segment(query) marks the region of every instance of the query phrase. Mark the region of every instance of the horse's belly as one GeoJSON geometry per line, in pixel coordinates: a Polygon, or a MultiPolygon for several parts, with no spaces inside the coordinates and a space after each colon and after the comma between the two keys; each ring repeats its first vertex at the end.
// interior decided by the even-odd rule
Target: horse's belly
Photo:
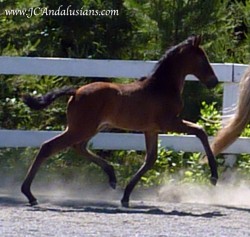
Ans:
{"type": "Polygon", "coordinates": [[[114,118],[104,122],[100,125],[105,126],[106,126],[128,130],[135,131],[139,131],[158,130],[159,126],[155,120],[153,114],[145,114],[129,113],[123,114],[121,113],[114,118]]]}
{"type": "Polygon", "coordinates": [[[100,127],[105,127],[105,126],[123,129],[129,130],[140,131],[162,131],[162,128],[167,127],[169,122],[170,121],[177,116],[181,109],[181,105],[177,104],[174,105],[172,104],[160,102],[157,100],[141,101],[127,100],[126,103],[124,101],[120,102],[118,97],[117,100],[114,100],[112,106],[109,107],[108,113],[104,113],[103,121],[101,123],[100,127]]]}

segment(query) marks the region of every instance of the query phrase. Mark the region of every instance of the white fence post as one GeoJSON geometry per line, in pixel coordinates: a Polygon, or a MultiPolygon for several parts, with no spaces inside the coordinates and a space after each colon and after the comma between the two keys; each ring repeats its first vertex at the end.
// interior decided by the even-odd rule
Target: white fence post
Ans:
{"type": "Polygon", "coordinates": [[[222,123],[226,122],[226,120],[234,114],[236,105],[237,103],[239,87],[238,83],[233,83],[233,82],[231,83],[224,83],[223,88],[223,102],[222,109],[223,107],[222,114],[223,115],[222,118],[223,122],[222,123]]]}
{"type": "MultiPolygon", "coordinates": [[[[238,96],[239,88],[239,84],[235,82],[234,67],[234,65],[232,65],[232,82],[226,83],[224,83],[223,88],[223,104],[222,109],[223,107],[222,114],[222,126],[225,126],[227,122],[228,118],[229,120],[231,116],[232,117],[235,112],[235,109],[237,105],[238,96]]],[[[234,154],[224,154],[224,157],[225,161],[224,166],[227,167],[232,168],[234,165],[237,159],[236,155],[234,154]]]]}

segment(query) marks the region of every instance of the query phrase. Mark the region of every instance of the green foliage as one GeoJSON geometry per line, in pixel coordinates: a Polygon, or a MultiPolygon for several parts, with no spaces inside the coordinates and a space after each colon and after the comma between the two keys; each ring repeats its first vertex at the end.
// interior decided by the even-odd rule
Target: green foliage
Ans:
{"type": "Polygon", "coordinates": [[[249,179],[250,169],[250,155],[248,154],[240,154],[242,155],[238,155],[237,160],[237,169],[239,173],[240,173],[248,179],[249,179]]]}
{"type": "MultiPolygon", "coordinates": [[[[36,16],[30,17],[14,15],[9,16],[1,14],[0,19],[1,25],[0,34],[1,38],[0,47],[1,55],[37,56],[50,57],[67,57],[88,58],[157,60],[168,47],[180,42],[192,33],[203,34],[204,38],[203,44],[212,62],[240,62],[249,63],[249,32],[243,28],[249,26],[249,3],[244,4],[239,2],[210,0],[203,1],[169,0],[140,1],[130,0],[109,1],[79,0],[70,1],[24,0],[12,1],[2,0],[0,4],[2,13],[7,9],[26,9],[38,7],[52,9],[57,9],[61,5],[64,10],[70,5],[72,9],[118,9],[119,16],[36,16]]],[[[26,76],[0,76],[0,127],[7,128],[13,128],[62,129],[65,124],[65,100],[61,100],[53,109],[49,108],[46,112],[39,113],[29,110],[21,105],[20,96],[25,93],[44,93],[53,88],[68,85],[81,85],[89,81],[83,78],[50,77],[26,76]],[[16,116],[12,121],[11,116],[16,116]]],[[[222,90],[216,90],[212,93],[198,83],[187,82],[184,91],[185,106],[182,115],[185,119],[196,121],[199,114],[201,101],[221,103],[222,90]]]]}
{"type": "Polygon", "coordinates": [[[36,150],[37,149],[23,148],[18,149],[10,148],[3,148],[5,149],[0,149],[0,166],[1,182],[0,186],[5,185],[5,183],[10,183],[10,182],[15,184],[20,183],[20,181],[24,179],[25,175],[25,173],[27,170],[29,165],[30,165],[36,150]]]}
{"type": "Polygon", "coordinates": [[[55,102],[53,106],[43,111],[38,111],[30,110],[22,101],[21,95],[28,93],[30,94],[37,95],[46,93],[49,90],[65,85],[70,84],[69,78],[57,77],[52,77],[46,76],[38,77],[30,76],[8,77],[0,76],[1,93],[0,96],[0,127],[11,129],[15,128],[18,129],[35,129],[60,130],[64,129],[66,122],[65,114],[66,104],[67,98],[63,98],[55,102]]]}
{"type": "Polygon", "coordinates": [[[208,135],[215,135],[217,131],[221,128],[221,115],[217,109],[216,107],[217,103],[215,102],[210,103],[212,104],[207,104],[204,100],[201,105],[201,109],[200,114],[201,112],[201,118],[197,123],[203,127],[206,131],[208,135]]]}

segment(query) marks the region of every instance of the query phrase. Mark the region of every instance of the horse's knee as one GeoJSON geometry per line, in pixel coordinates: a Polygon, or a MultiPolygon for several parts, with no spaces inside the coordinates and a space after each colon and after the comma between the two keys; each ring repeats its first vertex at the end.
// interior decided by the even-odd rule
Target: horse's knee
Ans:
{"type": "Polygon", "coordinates": [[[39,151],[38,156],[41,157],[47,158],[48,157],[53,153],[53,148],[50,142],[46,142],[42,144],[39,151]]]}

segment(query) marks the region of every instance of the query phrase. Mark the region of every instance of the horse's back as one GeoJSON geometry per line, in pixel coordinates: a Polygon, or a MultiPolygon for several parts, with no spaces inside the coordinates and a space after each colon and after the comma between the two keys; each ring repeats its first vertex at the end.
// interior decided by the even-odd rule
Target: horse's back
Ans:
{"type": "Polygon", "coordinates": [[[160,130],[168,120],[170,120],[178,114],[181,107],[181,105],[173,105],[173,102],[169,103],[169,95],[157,95],[146,87],[144,81],[137,82],[124,84],[101,82],[96,82],[85,85],[81,87],[76,91],[76,95],[70,99],[68,106],[68,122],[74,126],[79,123],[85,130],[88,125],[92,129],[99,129],[101,124],[109,125],[111,127],[142,131],[153,129],[154,130],[160,130]]]}

